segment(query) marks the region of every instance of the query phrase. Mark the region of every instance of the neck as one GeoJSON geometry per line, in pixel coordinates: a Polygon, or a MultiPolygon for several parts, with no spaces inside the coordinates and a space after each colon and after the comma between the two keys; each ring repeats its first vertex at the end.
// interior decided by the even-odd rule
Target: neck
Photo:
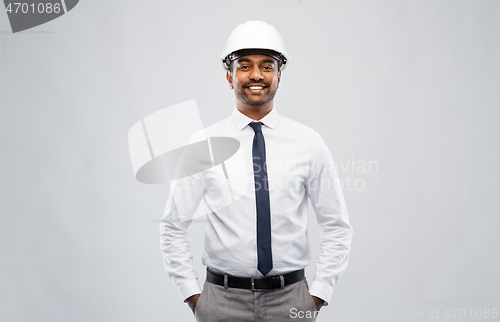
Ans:
{"type": "Polygon", "coordinates": [[[236,104],[237,109],[243,114],[248,117],[254,120],[259,120],[266,116],[273,108],[273,104],[274,103],[270,102],[269,103],[262,105],[255,106],[251,105],[243,104],[236,104]]]}

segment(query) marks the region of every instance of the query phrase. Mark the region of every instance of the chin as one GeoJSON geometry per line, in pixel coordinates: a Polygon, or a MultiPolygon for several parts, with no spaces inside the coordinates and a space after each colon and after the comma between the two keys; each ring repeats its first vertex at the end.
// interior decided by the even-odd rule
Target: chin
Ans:
{"type": "Polygon", "coordinates": [[[257,102],[251,101],[247,101],[247,104],[251,106],[259,107],[264,105],[268,102],[261,101],[257,102]]]}

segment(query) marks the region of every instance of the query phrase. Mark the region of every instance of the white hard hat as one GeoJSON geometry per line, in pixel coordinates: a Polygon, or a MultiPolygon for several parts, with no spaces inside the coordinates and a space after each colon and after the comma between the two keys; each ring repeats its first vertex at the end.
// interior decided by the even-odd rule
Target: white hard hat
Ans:
{"type": "Polygon", "coordinates": [[[283,40],[278,31],[273,26],[262,21],[248,21],[243,24],[238,25],[231,33],[227,41],[226,46],[220,57],[224,69],[229,70],[229,64],[231,59],[230,55],[235,52],[245,49],[261,49],[273,51],[277,53],[276,57],[280,65],[280,70],[283,70],[286,66],[289,57],[284,45],[283,40]]]}

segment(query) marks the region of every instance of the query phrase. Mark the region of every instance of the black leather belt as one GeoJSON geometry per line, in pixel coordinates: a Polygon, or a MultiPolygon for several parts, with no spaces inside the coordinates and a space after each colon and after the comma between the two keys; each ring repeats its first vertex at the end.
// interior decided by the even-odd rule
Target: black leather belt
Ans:
{"type": "Polygon", "coordinates": [[[286,274],[267,277],[254,277],[250,278],[246,277],[239,277],[226,274],[218,274],[207,269],[207,281],[211,283],[229,288],[249,289],[255,291],[282,288],[287,285],[295,283],[302,280],[305,276],[304,269],[299,270],[286,274]]]}

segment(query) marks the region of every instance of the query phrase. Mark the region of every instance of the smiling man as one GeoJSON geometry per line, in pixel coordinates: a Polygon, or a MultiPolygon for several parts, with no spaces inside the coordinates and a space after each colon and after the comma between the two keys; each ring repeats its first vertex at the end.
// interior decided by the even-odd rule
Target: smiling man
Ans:
{"type": "Polygon", "coordinates": [[[236,107],[230,117],[211,126],[205,130],[207,136],[224,136],[239,140],[245,162],[238,182],[248,182],[245,195],[221,209],[221,197],[227,189],[227,182],[216,179],[214,168],[194,175],[171,188],[164,216],[160,222],[161,244],[166,270],[199,322],[242,321],[315,321],[319,309],[329,303],[335,285],[347,266],[352,233],[340,184],[330,152],[320,135],[312,129],[278,114],[274,106],[274,98],[279,86],[281,75],[289,60],[281,37],[274,27],[264,22],[250,21],[237,27],[230,35],[221,58],[229,85],[236,97],[236,107]],[[192,215],[202,200],[208,209],[204,252],[202,260],[207,269],[207,276],[202,293],[192,263],[187,232],[190,221],[177,221],[180,213],[192,215]],[[315,210],[317,221],[322,229],[320,251],[316,266],[316,273],[309,289],[303,269],[310,263],[310,250],[307,229],[309,200],[315,210]]]}

